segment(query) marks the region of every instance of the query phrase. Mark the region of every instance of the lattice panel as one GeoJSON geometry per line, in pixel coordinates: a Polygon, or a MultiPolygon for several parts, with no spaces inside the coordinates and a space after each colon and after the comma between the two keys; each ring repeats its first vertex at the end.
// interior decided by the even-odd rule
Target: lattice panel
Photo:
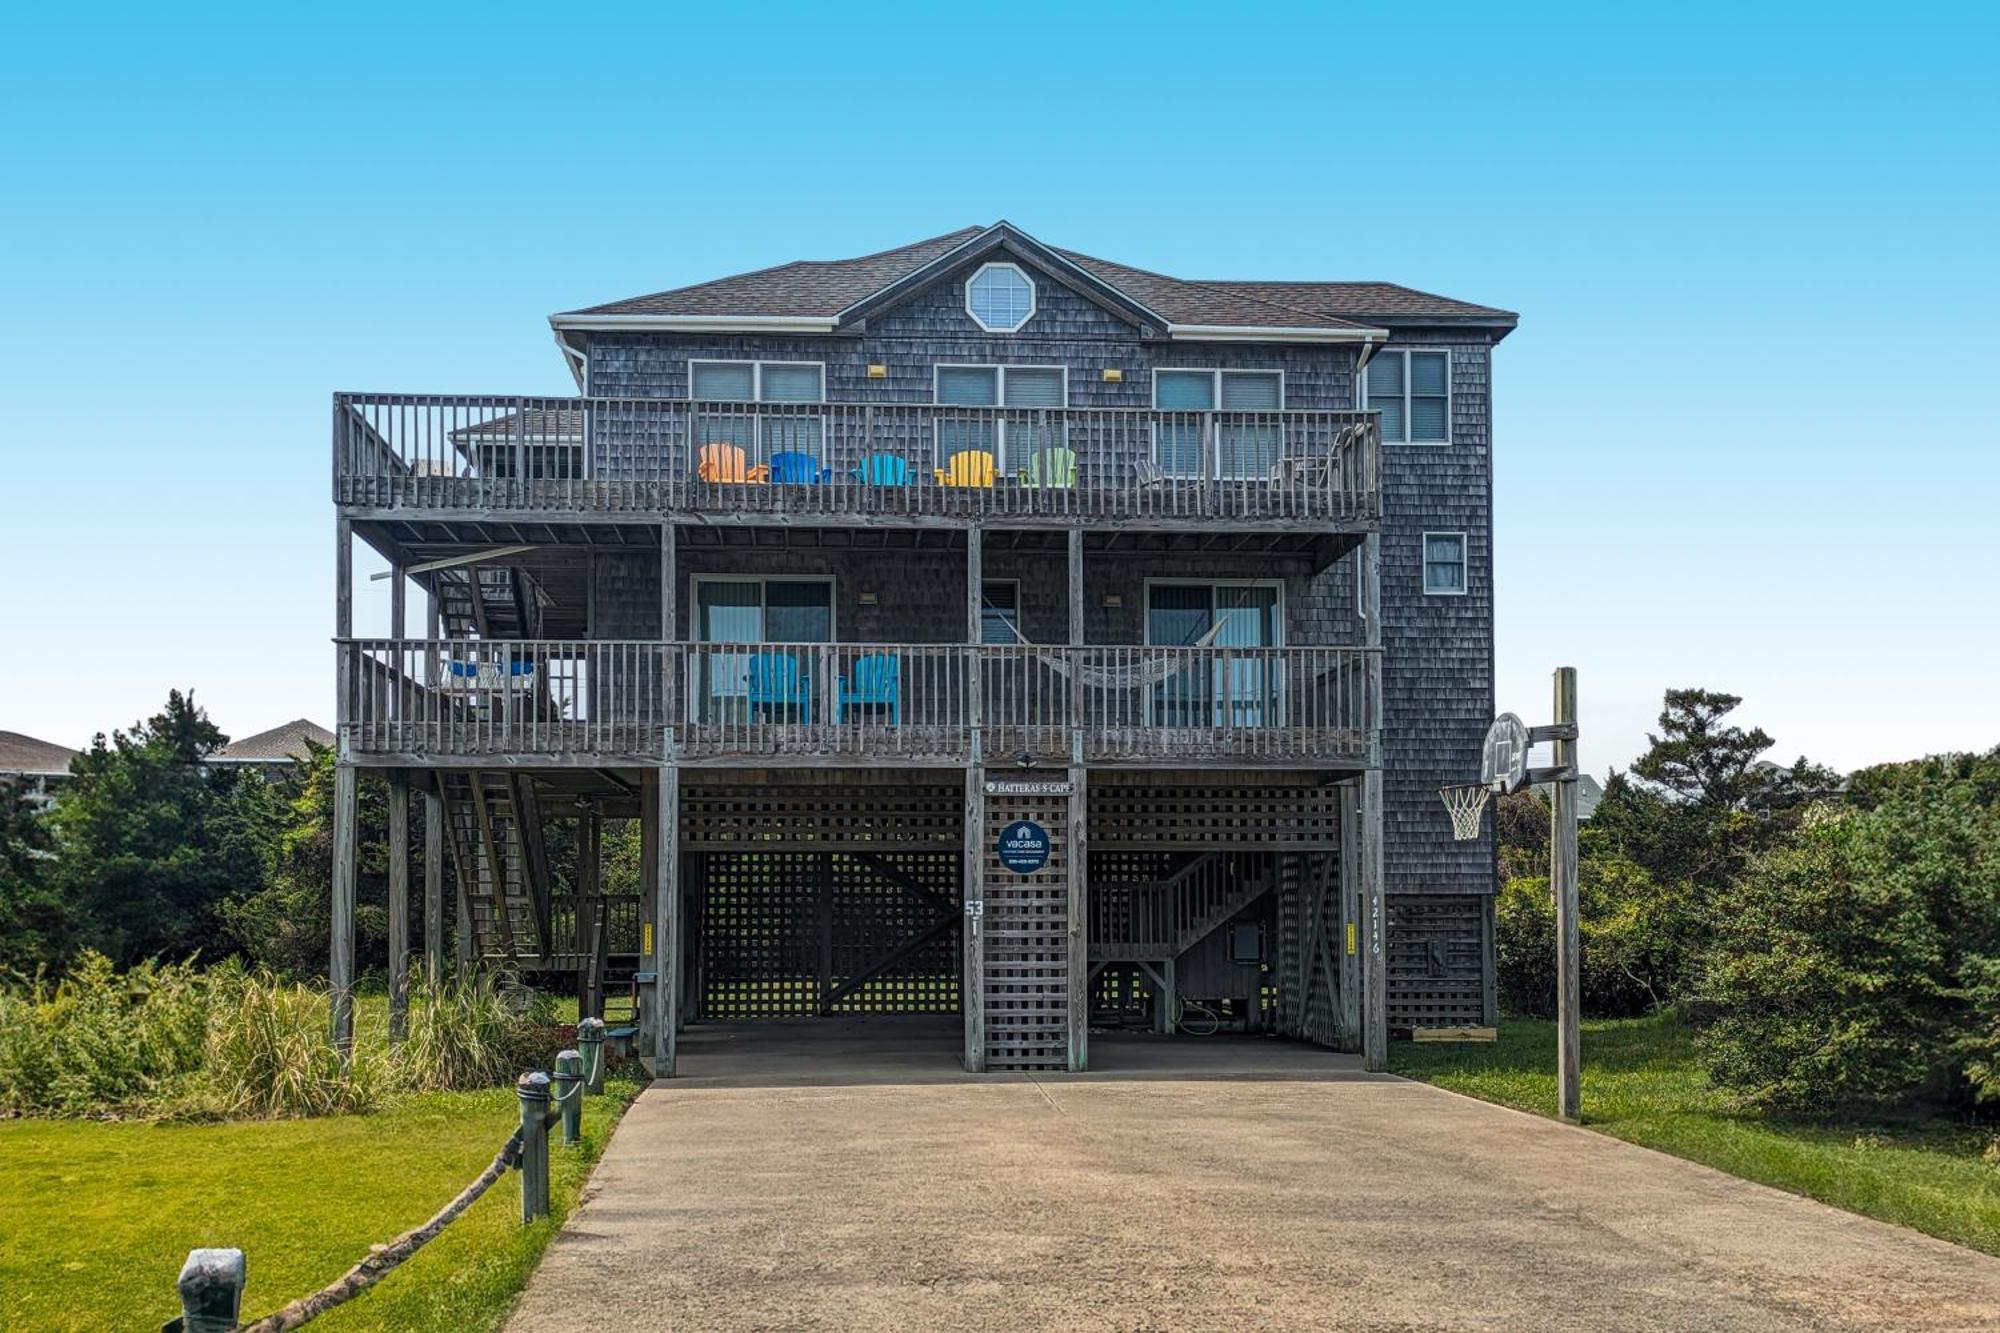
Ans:
{"type": "Polygon", "coordinates": [[[1391,895],[1387,900],[1388,949],[1387,992],[1387,1022],[1392,1029],[1439,1026],[1476,1026],[1491,1021],[1485,1006],[1486,942],[1485,920],[1491,900],[1471,895],[1435,896],[1391,895]]]}
{"type": "Polygon", "coordinates": [[[1335,848],[1339,837],[1338,789],[1332,785],[1316,787],[1251,782],[1219,784],[1116,784],[1093,781],[1089,794],[1090,841],[1099,850],[1142,847],[1215,848],[1335,848]]]}
{"type": "Polygon", "coordinates": [[[832,1002],[829,1010],[841,1014],[958,1012],[960,983],[957,950],[960,861],[957,853],[857,853],[773,851],[692,854],[687,865],[703,903],[701,930],[703,1015],[720,1020],[813,1016],[829,1008],[825,999],[929,931],[929,941],[832,1002]]]}
{"type": "Polygon", "coordinates": [[[833,1004],[833,1013],[958,1013],[960,993],[959,944],[961,856],[954,852],[883,855],[880,862],[895,874],[852,856],[830,853],[834,885],[832,953],[834,983],[842,984],[936,927],[929,942],[833,1004]],[[920,885],[924,893],[912,892],[910,884],[920,885]]]}
{"type": "Polygon", "coordinates": [[[1068,838],[1068,796],[988,796],[981,864],[986,865],[982,930],[985,976],[985,1046],[987,1067],[992,1070],[1066,1069],[1069,1037],[1068,838]],[[1024,875],[1005,869],[991,850],[1008,824],[1020,819],[1034,820],[1048,830],[1052,844],[1049,860],[1041,870],[1024,875]]]}
{"type": "Polygon", "coordinates": [[[903,847],[926,844],[937,850],[956,850],[962,842],[964,810],[963,786],[962,782],[947,784],[871,785],[866,784],[722,786],[683,784],[681,806],[681,839],[685,850],[739,849],[745,842],[794,846],[903,847]]]}
{"type": "Polygon", "coordinates": [[[705,854],[689,858],[703,898],[701,925],[703,1015],[722,1020],[809,1016],[818,1013],[820,998],[820,853],[762,851],[753,853],[705,854]]]}

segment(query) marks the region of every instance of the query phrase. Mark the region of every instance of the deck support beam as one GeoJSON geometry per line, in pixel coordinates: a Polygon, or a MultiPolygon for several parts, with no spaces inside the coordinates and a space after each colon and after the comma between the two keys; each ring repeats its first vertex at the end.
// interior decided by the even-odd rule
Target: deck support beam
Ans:
{"type": "Polygon", "coordinates": [[[410,788],[407,771],[398,769],[389,773],[388,852],[388,939],[389,1041],[398,1043],[406,1036],[409,1006],[410,846],[409,809],[410,788]]]}
{"type": "MultiPolygon", "coordinates": [[[[1067,771],[1070,784],[1067,818],[1066,891],[1068,965],[1067,980],[1068,1016],[1068,1070],[1080,1073],[1088,1068],[1088,1027],[1090,1007],[1090,984],[1087,888],[1087,768],[1077,762],[1067,771]]],[[[1077,731],[1077,748],[1080,754],[1081,733],[1077,731]]]]}
{"type": "MultiPolygon", "coordinates": [[[[1366,939],[1362,980],[1362,1046],[1365,1067],[1372,1071],[1386,1070],[1388,1037],[1386,995],[1388,949],[1385,894],[1383,761],[1379,731],[1369,746],[1368,765],[1359,782],[1358,831],[1358,889],[1366,939]]],[[[1380,533],[1368,533],[1358,553],[1361,563],[1360,611],[1364,619],[1364,645],[1377,650],[1367,662],[1366,710],[1379,720],[1384,692],[1380,651],[1383,642],[1380,533]]]]}
{"type": "Polygon", "coordinates": [[[435,788],[422,792],[424,817],[423,893],[425,972],[428,984],[434,987],[441,983],[444,971],[443,862],[444,858],[443,805],[435,788]]]}
{"type": "Polygon", "coordinates": [[[1360,907],[1358,866],[1359,844],[1358,794],[1354,784],[1347,783],[1340,786],[1338,874],[1338,1001],[1339,1049],[1347,1053],[1361,1052],[1361,999],[1362,989],[1360,940],[1363,915],[1360,907]]]}
{"type": "Polygon", "coordinates": [[[352,1059],[355,920],[357,881],[357,770],[350,764],[336,763],[334,776],[333,855],[330,902],[329,980],[330,1002],[330,1034],[344,1065],[352,1059]]]}
{"type": "Polygon", "coordinates": [[[655,1077],[672,1077],[676,1072],[678,1039],[681,956],[681,889],[678,878],[680,773],[677,766],[662,765],[654,779],[653,823],[657,826],[653,846],[655,861],[653,918],[655,922],[653,964],[655,993],[653,1012],[656,1018],[653,1051],[655,1077]]]}
{"type": "Polygon", "coordinates": [[[982,768],[970,765],[965,771],[965,796],[962,879],[964,899],[962,939],[963,975],[961,1001],[964,1036],[963,1065],[968,1072],[984,1072],[986,1065],[986,996],[983,918],[984,903],[983,850],[985,814],[984,777],[982,768]]]}

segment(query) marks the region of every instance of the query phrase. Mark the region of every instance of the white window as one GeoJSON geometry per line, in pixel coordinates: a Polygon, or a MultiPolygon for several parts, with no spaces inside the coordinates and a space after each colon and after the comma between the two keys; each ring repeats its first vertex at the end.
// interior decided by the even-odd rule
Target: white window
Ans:
{"type": "Polygon", "coordinates": [[[1272,582],[1182,583],[1150,580],[1146,586],[1146,641],[1150,645],[1191,649],[1189,665],[1160,679],[1150,690],[1149,709],[1154,725],[1166,727],[1274,725],[1282,720],[1283,674],[1277,659],[1263,650],[1283,645],[1282,585],[1272,582]]]}
{"type": "Polygon", "coordinates": [[[968,413],[961,417],[939,413],[936,427],[937,465],[948,469],[952,456],[972,450],[994,454],[996,467],[1030,467],[1037,453],[1062,446],[1066,430],[1058,411],[1067,401],[1066,367],[939,365],[934,370],[934,401],[940,405],[1008,409],[996,412],[968,413]]]}
{"type": "Polygon", "coordinates": [[[978,269],[966,283],[966,309],[978,325],[987,332],[1010,333],[1021,328],[1034,313],[1036,306],[1036,286],[1019,267],[1008,263],[989,263],[978,269]]]}
{"type": "Polygon", "coordinates": [[[1173,415],[1156,422],[1154,430],[1155,461],[1165,475],[1181,478],[1249,479],[1270,477],[1278,461],[1283,429],[1274,418],[1262,418],[1283,406],[1283,377],[1280,371],[1250,371],[1162,369],[1154,371],[1154,406],[1173,415]]]}
{"type": "Polygon", "coordinates": [[[1448,444],[1450,437],[1449,353],[1441,351],[1395,349],[1378,352],[1367,364],[1365,408],[1381,412],[1381,439],[1386,443],[1448,444]]]}
{"type": "Polygon", "coordinates": [[[1465,533],[1425,532],[1423,536],[1423,589],[1426,595],[1464,595],[1467,590],[1467,554],[1465,533]]]}
{"type": "Polygon", "coordinates": [[[1027,641],[1019,631],[1019,582],[1015,580],[990,580],[982,583],[981,643],[1008,646],[1027,641]]]}
{"type": "Polygon", "coordinates": [[[703,409],[695,415],[697,466],[718,474],[708,479],[743,480],[742,467],[753,464],[768,467],[773,481],[808,481],[820,456],[824,422],[820,413],[792,405],[824,402],[824,365],[819,363],[741,361],[689,361],[689,398],[705,404],[754,403],[774,405],[753,410],[703,409]],[[731,448],[743,450],[744,460],[734,460],[725,453],[731,448]]]}
{"type": "Polygon", "coordinates": [[[695,638],[702,644],[722,647],[697,649],[694,686],[688,698],[691,721],[710,723],[757,721],[810,721],[831,667],[826,651],[814,647],[834,640],[834,584],[827,579],[789,579],[731,576],[697,576],[692,579],[695,638]],[[775,645],[764,650],[740,645],[775,645]]]}

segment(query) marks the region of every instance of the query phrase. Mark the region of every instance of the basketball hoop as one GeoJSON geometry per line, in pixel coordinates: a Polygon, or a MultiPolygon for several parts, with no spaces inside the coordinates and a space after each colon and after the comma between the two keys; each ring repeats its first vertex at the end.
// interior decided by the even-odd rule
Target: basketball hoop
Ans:
{"type": "Polygon", "coordinates": [[[1492,793],[1491,786],[1478,784],[1441,785],[1439,792],[1451,819],[1453,835],[1456,840],[1471,840],[1479,836],[1482,813],[1492,793]]]}

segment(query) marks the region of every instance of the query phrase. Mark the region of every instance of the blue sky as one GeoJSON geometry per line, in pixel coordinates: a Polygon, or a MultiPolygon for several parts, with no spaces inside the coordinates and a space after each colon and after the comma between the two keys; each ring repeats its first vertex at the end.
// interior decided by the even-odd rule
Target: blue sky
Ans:
{"type": "MultiPolygon", "coordinates": [[[[1990,8],[1436,5],[1038,8],[757,7],[754,19],[640,8],[220,10],[12,9],[0,29],[10,60],[0,88],[0,638],[0,726],[73,744],[153,710],[171,685],[193,686],[224,728],[241,735],[301,714],[332,720],[328,394],[336,388],[482,392],[570,392],[546,313],[795,258],[846,256],[1005,216],[1051,242],[1190,277],[1383,278],[1523,312],[1496,365],[1500,705],[1539,720],[1558,661],[1580,668],[1586,764],[1627,764],[1670,684],[1732,689],[1780,745],[1841,766],[2000,742],[2000,632],[1990,546],[2000,505],[1992,320],[2000,305],[2000,112],[1990,8]]],[[[364,580],[361,631],[386,623],[382,587],[364,580]]]]}

